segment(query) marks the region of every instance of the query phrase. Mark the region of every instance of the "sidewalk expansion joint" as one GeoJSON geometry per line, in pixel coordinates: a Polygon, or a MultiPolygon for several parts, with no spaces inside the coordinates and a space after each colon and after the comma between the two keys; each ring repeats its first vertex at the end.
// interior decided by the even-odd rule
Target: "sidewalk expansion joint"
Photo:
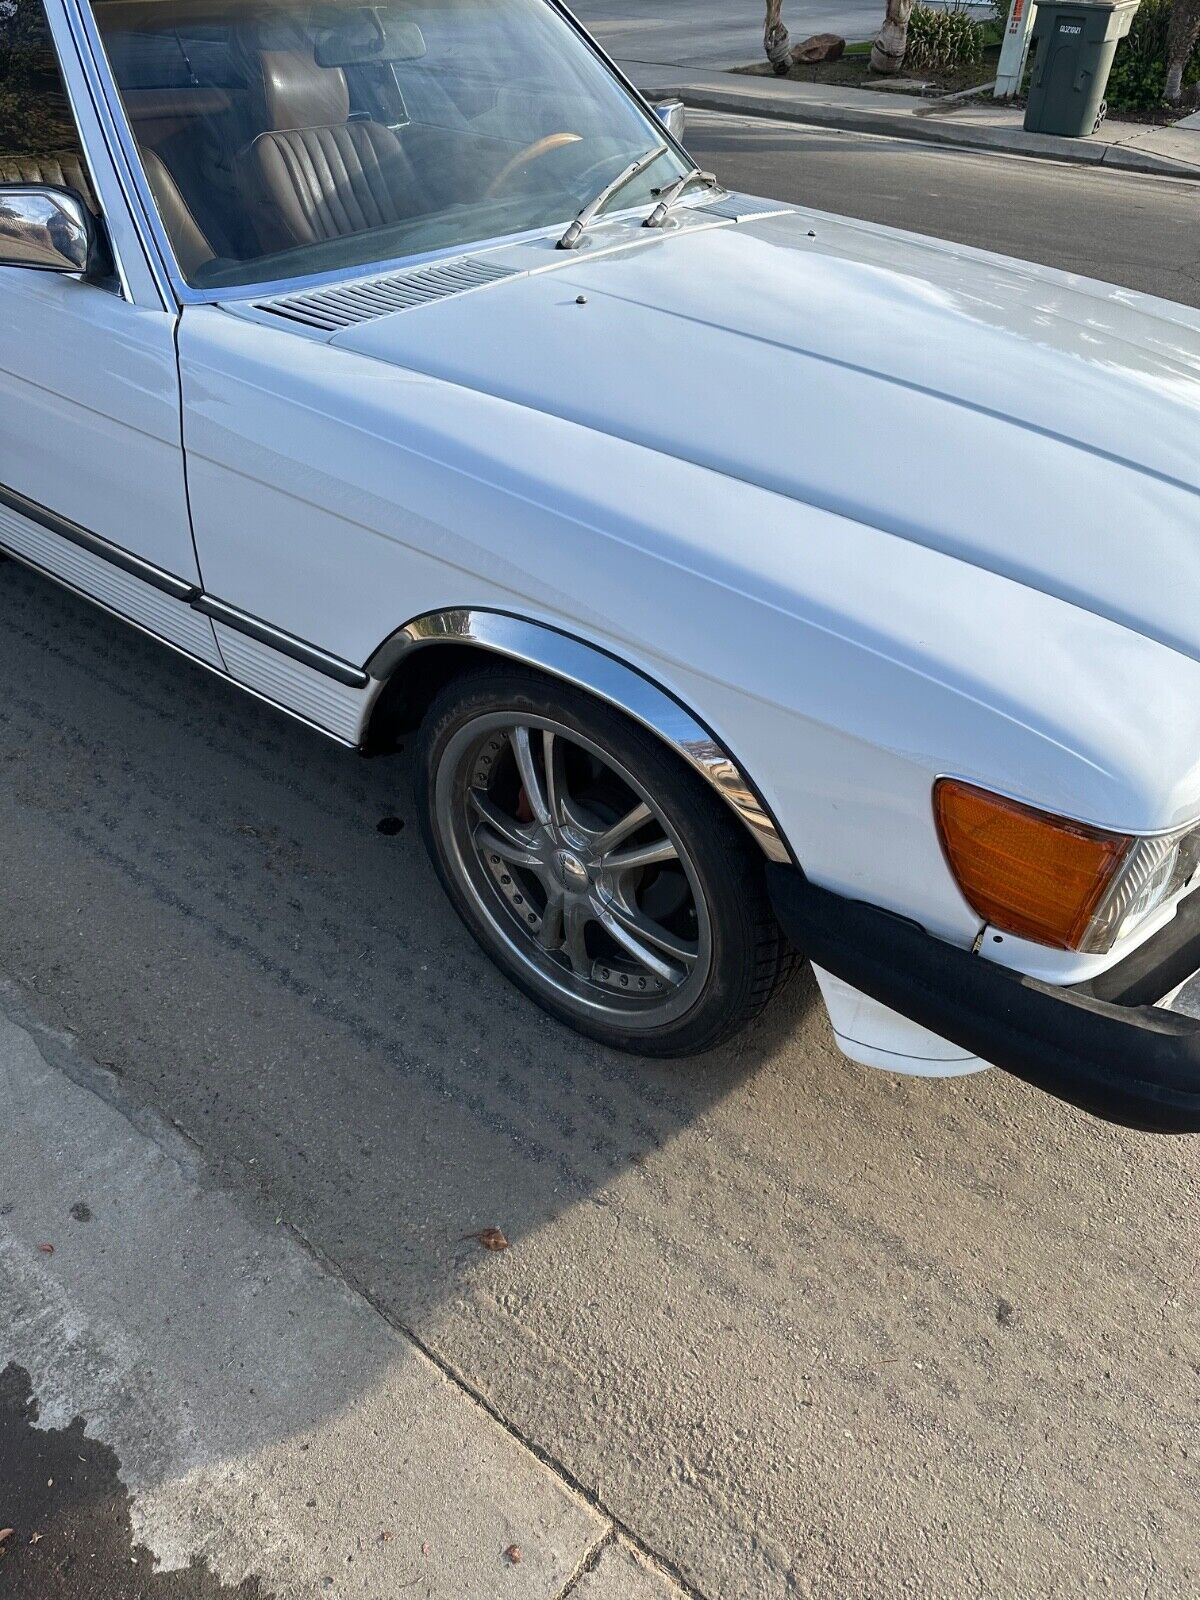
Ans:
{"type": "Polygon", "coordinates": [[[605,1548],[619,1536],[649,1564],[679,1588],[685,1600],[710,1600],[705,1594],[694,1586],[671,1561],[647,1545],[594,1491],[581,1481],[565,1464],[520,1429],[405,1322],[394,1315],[380,1299],[305,1234],[298,1226],[284,1218],[281,1224],[323,1271],[337,1279],[352,1293],[367,1303],[381,1318],[407,1339],[473,1403],[611,1525],[607,1534],[603,1535],[556,1600],[568,1600],[570,1592],[599,1560],[605,1548]]]}

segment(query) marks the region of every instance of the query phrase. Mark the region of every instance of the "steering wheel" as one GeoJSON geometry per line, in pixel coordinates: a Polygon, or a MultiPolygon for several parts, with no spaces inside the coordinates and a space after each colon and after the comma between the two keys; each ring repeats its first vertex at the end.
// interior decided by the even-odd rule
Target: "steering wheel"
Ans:
{"type": "Polygon", "coordinates": [[[582,136],[575,132],[561,131],[538,138],[511,158],[490,181],[484,193],[484,198],[489,199],[496,197],[503,189],[508,179],[524,166],[531,163],[564,146],[580,141],[582,136]]]}

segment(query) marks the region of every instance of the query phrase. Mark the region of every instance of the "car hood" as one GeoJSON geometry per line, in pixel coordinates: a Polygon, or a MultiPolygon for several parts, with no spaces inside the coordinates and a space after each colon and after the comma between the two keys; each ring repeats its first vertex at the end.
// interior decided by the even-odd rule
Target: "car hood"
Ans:
{"type": "MultiPolygon", "coordinates": [[[[1200,316],[1163,301],[974,250],[818,214],[791,210],[736,223],[705,224],[695,212],[664,237],[619,222],[597,231],[588,251],[567,256],[549,243],[519,246],[494,258],[518,272],[479,291],[348,327],[332,343],[546,413],[865,523],[1078,604],[1200,659],[1200,316]]],[[[728,530],[752,562],[753,527],[728,530]]]]}

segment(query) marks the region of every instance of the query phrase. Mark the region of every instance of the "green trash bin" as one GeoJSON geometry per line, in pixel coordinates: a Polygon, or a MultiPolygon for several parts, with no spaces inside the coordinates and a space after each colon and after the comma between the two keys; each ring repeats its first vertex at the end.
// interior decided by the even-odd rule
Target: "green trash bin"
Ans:
{"type": "Polygon", "coordinates": [[[1106,113],[1104,95],[1118,41],[1127,34],[1140,0],[1038,0],[1032,35],[1035,52],[1024,124],[1024,130],[1078,137],[1095,133],[1106,113]]]}

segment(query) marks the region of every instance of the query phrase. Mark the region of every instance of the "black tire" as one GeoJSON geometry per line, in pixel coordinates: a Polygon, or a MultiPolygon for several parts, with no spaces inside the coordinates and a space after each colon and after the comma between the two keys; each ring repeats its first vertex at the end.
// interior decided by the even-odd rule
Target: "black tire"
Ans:
{"type": "MultiPolygon", "coordinates": [[[[648,730],[581,690],[529,670],[506,664],[484,667],[452,680],[431,703],[420,732],[416,795],[422,832],[431,860],[454,907],[483,950],[521,990],[562,1023],[611,1047],[647,1056],[674,1057],[700,1054],[721,1044],[757,1016],[797,959],[781,932],[767,899],[761,853],[736,818],[706,782],[648,730]],[[633,794],[657,809],[646,825],[652,832],[661,813],[664,835],[680,847],[676,862],[651,870],[685,879],[692,899],[684,913],[703,928],[704,971],[698,963],[675,992],[658,1009],[682,1008],[659,1022],[656,1001],[635,999],[647,1008],[633,1016],[597,1011],[589,998],[563,992],[553,973],[542,972],[549,959],[512,904],[514,888],[500,892],[479,863],[500,860],[471,835],[469,782],[463,770],[479,771],[480,747],[517,770],[514,736],[487,722],[512,713],[513,721],[552,736],[563,761],[591,763],[603,782],[634,778],[633,794]],[[617,764],[622,772],[597,767],[597,755],[617,764]]],[[[576,969],[564,968],[563,981],[590,987],[576,969]]],[[[609,984],[618,981],[612,972],[587,952],[609,984]]],[[[587,937],[605,941],[605,929],[596,923],[587,937]]],[[[526,910],[539,890],[526,884],[526,910]]],[[[547,746],[542,745],[541,776],[546,777],[547,746]]],[[[507,869],[520,884],[521,868],[507,869]]]]}

